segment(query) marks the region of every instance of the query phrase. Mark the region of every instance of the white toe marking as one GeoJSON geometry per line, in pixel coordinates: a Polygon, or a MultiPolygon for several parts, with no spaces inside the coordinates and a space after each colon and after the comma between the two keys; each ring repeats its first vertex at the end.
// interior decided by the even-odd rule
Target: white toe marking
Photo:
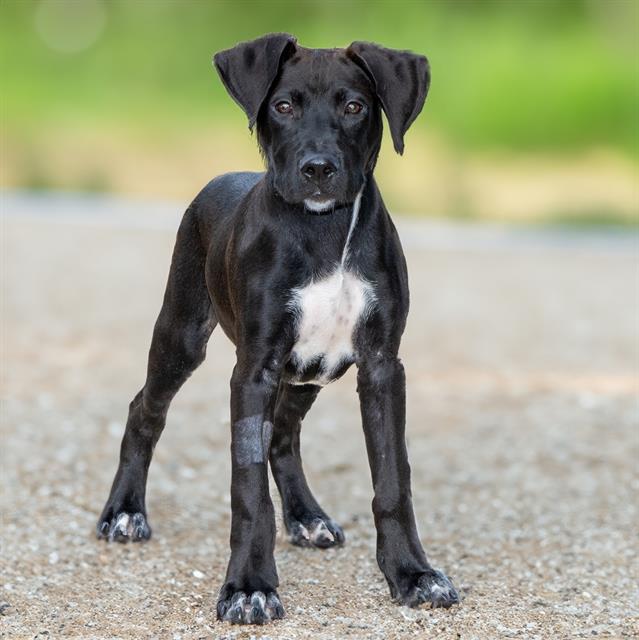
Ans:
{"type": "Polygon", "coordinates": [[[264,610],[266,603],[266,596],[261,591],[257,591],[252,594],[251,601],[251,606],[258,606],[264,610]]]}
{"type": "Polygon", "coordinates": [[[308,531],[305,526],[300,523],[297,528],[292,533],[290,537],[292,541],[298,533],[300,535],[306,540],[310,540],[310,536],[308,531]]]}
{"type": "Polygon", "coordinates": [[[311,535],[312,542],[314,543],[321,539],[330,540],[328,541],[334,542],[334,536],[327,527],[324,521],[320,521],[314,528],[311,535]]]}
{"type": "Polygon", "coordinates": [[[118,517],[116,522],[115,529],[120,531],[123,533],[128,535],[128,530],[130,518],[129,514],[125,513],[121,513],[118,517]]]}
{"type": "Polygon", "coordinates": [[[436,594],[441,593],[447,593],[449,590],[449,588],[436,583],[432,583],[430,586],[431,593],[432,592],[436,594]]]}

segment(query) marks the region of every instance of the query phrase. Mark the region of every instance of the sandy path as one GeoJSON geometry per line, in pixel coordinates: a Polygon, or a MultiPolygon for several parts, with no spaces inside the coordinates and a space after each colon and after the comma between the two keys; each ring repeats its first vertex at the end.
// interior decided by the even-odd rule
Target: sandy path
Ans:
{"type": "Polygon", "coordinates": [[[408,428],[415,503],[422,538],[432,562],[453,577],[465,600],[451,611],[400,608],[392,604],[374,560],[374,533],[370,511],[371,489],[359,419],[353,371],[323,392],[304,425],[303,448],[310,482],[329,513],[346,528],[347,547],[324,552],[295,549],[279,534],[276,555],[287,619],[270,627],[243,629],[215,622],[214,609],[227,558],[229,525],[228,383],[234,352],[221,332],[213,333],[206,360],[175,401],[150,474],[148,504],[154,538],[148,545],[108,546],[93,539],[93,528],[111,482],[128,402],[142,383],[151,328],[160,304],[177,218],[173,209],[113,201],[25,199],[4,195],[4,310],[3,505],[0,637],[201,638],[480,638],[638,637],[639,631],[637,540],[637,462],[639,458],[637,238],[451,226],[412,222],[401,224],[412,281],[412,311],[402,350],[408,377],[408,428]]]}

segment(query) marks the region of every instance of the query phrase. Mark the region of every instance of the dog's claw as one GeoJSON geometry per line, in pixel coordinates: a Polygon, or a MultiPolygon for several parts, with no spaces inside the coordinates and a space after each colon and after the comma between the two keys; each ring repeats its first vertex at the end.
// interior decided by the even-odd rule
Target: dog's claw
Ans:
{"type": "Polygon", "coordinates": [[[310,546],[310,535],[306,527],[299,522],[295,522],[295,523],[291,525],[290,530],[289,536],[292,543],[300,546],[310,546]]]}
{"type": "Polygon", "coordinates": [[[263,624],[268,621],[266,614],[266,596],[261,592],[258,591],[253,593],[251,600],[251,606],[248,617],[248,622],[254,624],[263,624]]]}
{"type": "Polygon", "coordinates": [[[237,592],[232,597],[230,606],[226,612],[225,619],[233,624],[237,624],[243,621],[246,598],[246,594],[243,592],[237,592]]]}
{"type": "Polygon", "coordinates": [[[266,601],[267,609],[273,612],[273,619],[280,619],[285,616],[285,612],[279,598],[275,592],[271,592],[267,597],[266,601]]]}
{"type": "Polygon", "coordinates": [[[273,592],[265,593],[261,591],[256,591],[249,595],[242,591],[237,591],[229,598],[221,598],[217,605],[217,619],[236,624],[254,624],[261,625],[284,617],[284,610],[277,594],[273,592]]]}
{"type": "Polygon", "coordinates": [[[335,537],[329,529],[323,520],[318,519],[315,523],[315,526],[312,528],[311,539],[315,546],[323,547],[332,546],[335,542],[335,537]]]}

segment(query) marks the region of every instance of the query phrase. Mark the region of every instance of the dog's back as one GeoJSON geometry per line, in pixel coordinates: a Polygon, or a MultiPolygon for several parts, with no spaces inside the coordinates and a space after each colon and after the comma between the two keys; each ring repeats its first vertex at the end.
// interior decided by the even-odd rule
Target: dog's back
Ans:
{"type": "Polygon", "coordinates": [[[250,191],[265,176],[264,172],[230,172],[212,179],[200,192],[193,201],[185,215],[191,210],[196,217],[204,245],[208,247],[215,236],[222,236],[222,240],[228,240],[228,234],[232,226],[240,204],[250,191]]]}

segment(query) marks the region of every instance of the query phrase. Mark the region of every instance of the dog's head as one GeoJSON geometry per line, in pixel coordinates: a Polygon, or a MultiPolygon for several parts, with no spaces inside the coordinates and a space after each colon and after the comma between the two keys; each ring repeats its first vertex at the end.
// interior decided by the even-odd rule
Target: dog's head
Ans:
{"type": "Polygon", "coordinates": [[[267,160],[269,176],[276,191],[289,203],[302,204],[311,211],[328,211],[336,204],[352,202],[362,187],[367,174],[373,170],[380,149],[382,132],[381,110],[385,111],[396,152],[402,154],[404,135],[423,107],[430,81],[429,65],[425,57],[405,51],[390,50],[371,43],[355,42],[345,49],[308,49],[298,46],[294,37],[287,34],[271,34],[250,42],[243,43],[215,55],[214,63],[228,92],[245,111],[251,129],[257,124],[259,144],[267,160]]]}

